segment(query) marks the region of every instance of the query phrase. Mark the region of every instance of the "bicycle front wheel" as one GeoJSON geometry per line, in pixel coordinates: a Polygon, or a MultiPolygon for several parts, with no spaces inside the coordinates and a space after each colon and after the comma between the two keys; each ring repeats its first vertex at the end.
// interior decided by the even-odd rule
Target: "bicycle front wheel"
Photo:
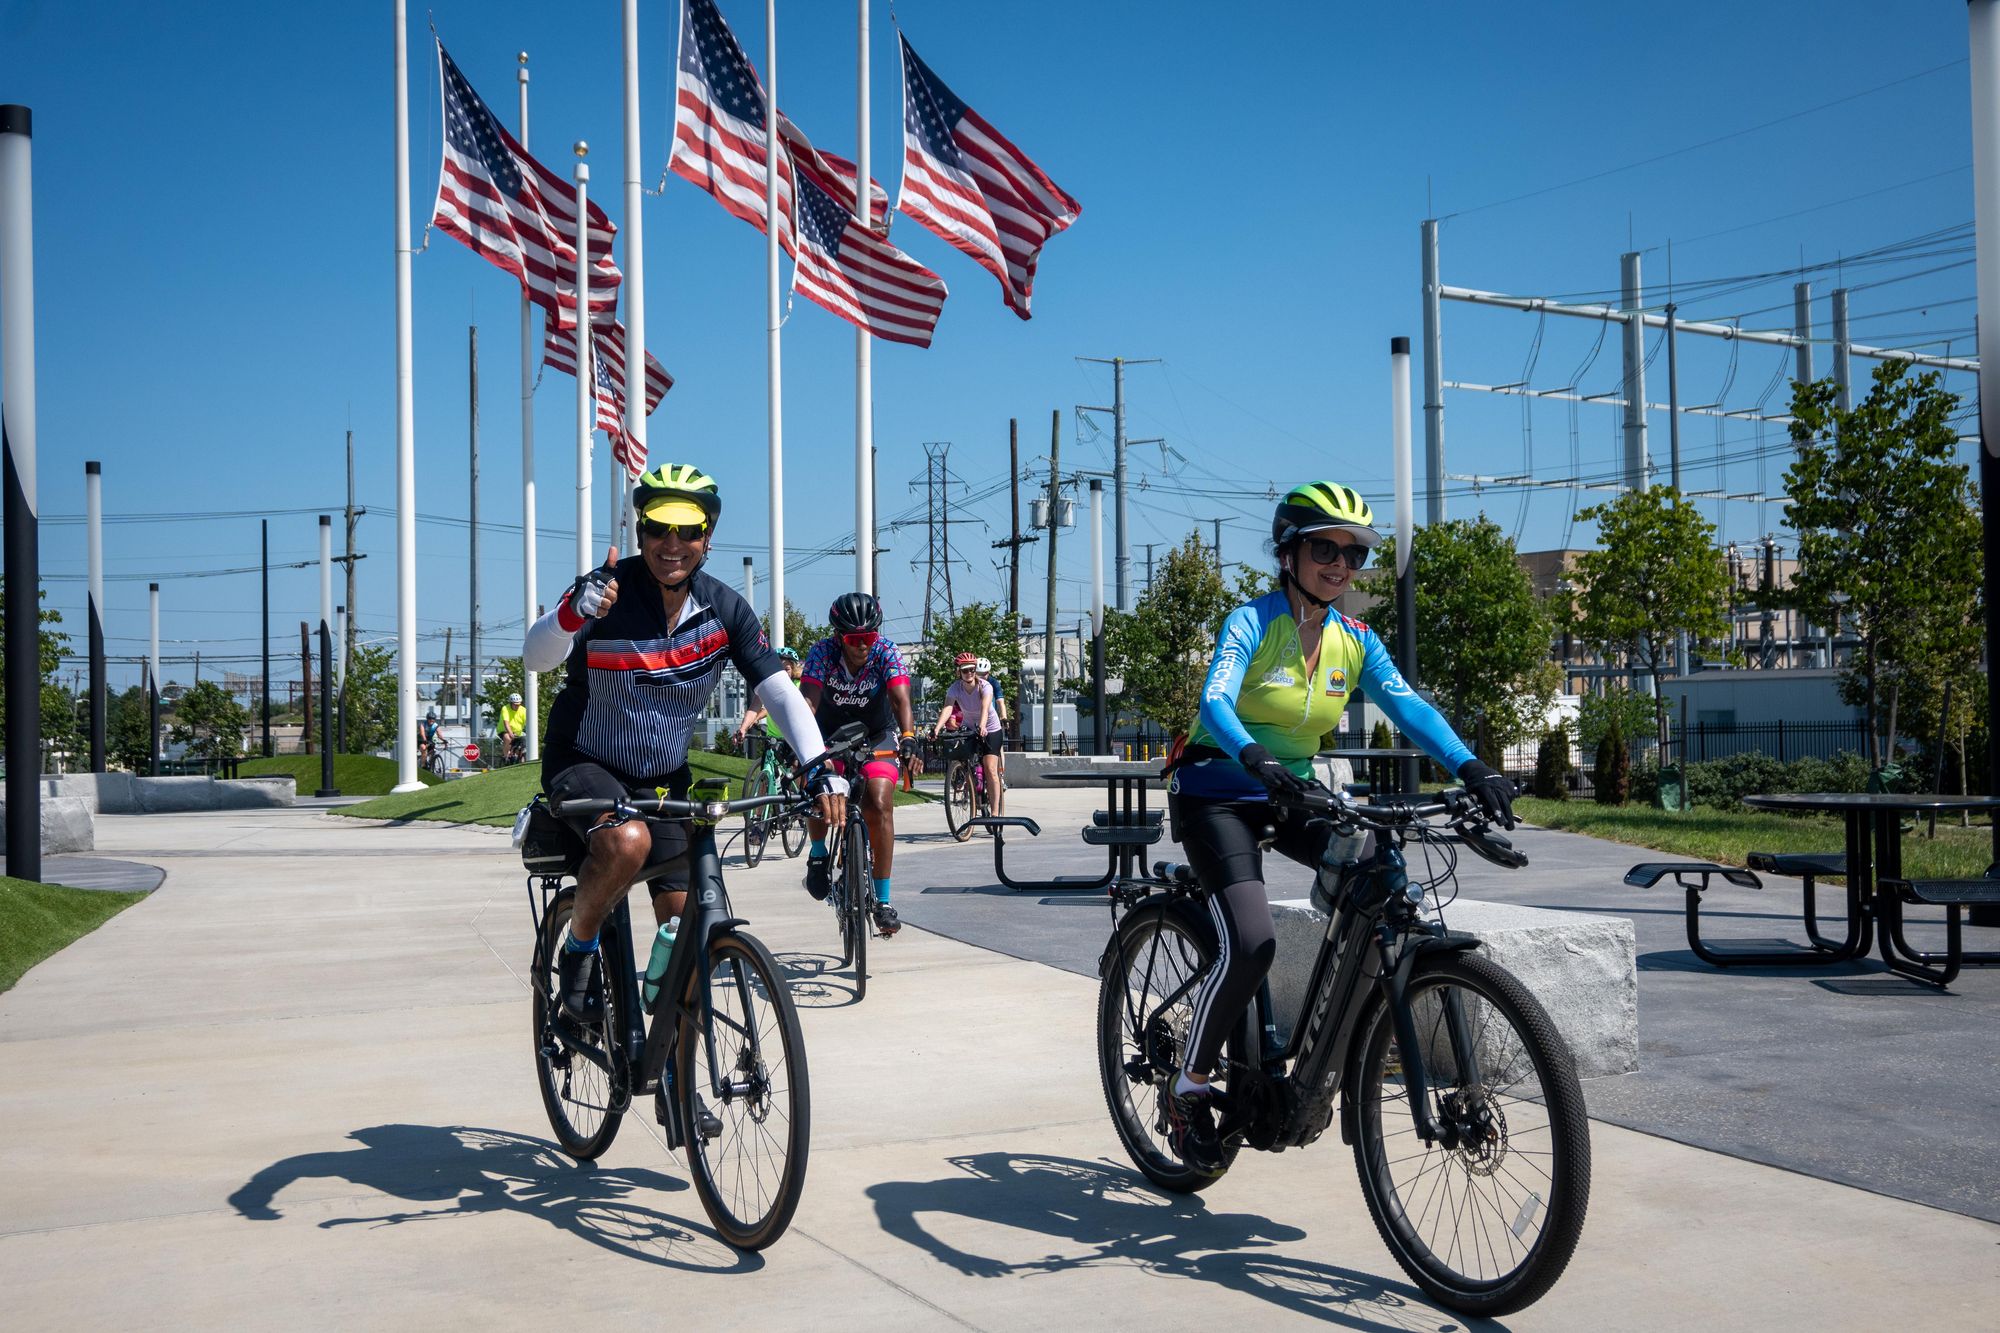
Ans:
{"type": "Polygon", "coordinates": [[[771,954],[755,937],[731,932],[714,939],[703,972],[695,974],[678,1047],[677,1079],[688,1136],[687,1153],[697,1196],[723,1240],[740,1249],[759,1250],[773,1243],[787,1228],[802,1194],[810,1139],[810,1096],[803,1038],[795,1008],[771,954]]]}
{"type": "Polygon", "coordinates": [[[1361,1039],[1354,1154],[1368,1206],[1382,1237],[1403,1270],[1436,1301],[1467,1315],[1498,1316],[1523,1308],[1543,1296],[1562,1274],[1579,1239],[1588,1202],[1591,1155],[1584,1104],[1572,1058],[1540,1003],[1513,975],[1483,957],[1454,953],[1419,961],[1406,994],[1428,1081],[1430,1111],[1447,1137],[1427,1144],[1414,1129],[1392,1013],[1379,1003],[1361,1039]],[[1461,1069],[1461,1053],[1477,1072],[1461,1069]]]}
{"type": "MultiPolygon", "coordinates": [[[[744,852],[747,867],[754,868],[762,859],[768,840],[771,820],[768,808],[755,808],[745,811],[744,852]]],[[[746,783],[745,799],[753,799],[771,794],[771,781],[769,772],[761,764],[751,771],[746,783]]]]}
{"type": "Polygon", "coordinates": [[[971,776],[967,763],[961,759],[953,759],[947,766],[945,777],[945,798],[947,822],[954,839],[963,843],[970,838],[973,830],[969,822],[973,816],[973,792],[971,776]]]}
{"type": "Polygon", "coordinates": [[[531,984],[533,1030],[538,1084],[551,1127],[563,1149],[580,1160],[594,1160],[608,1148],[619,1129],[623,1108],[619,1085],[624,1071],[608,1034],[622,1032],[626,1021],[618,1006],[624,992],[604,973],[602,1022],[584,1026],[562,1015],[555,997],[557,985],[556,952],[563,947],[573,907],[574,889],[566,889],[555,897],[544,917],[531,984]]]}
{"type": "MultiPolygon", "coordinates": [[[[804,817],[794,810],[786,809],[778,817],[781,844],[787,858],[796,858],[805,846],[807,831],[804,817]]],[[[796,788],[787,782],[787,793],[795,792],[796,788]]]]}
{"type": "Polygon", "coordinates": [[[843,941],[853,966],[856,1002],[865,998],[867,986],[867,947],[874,893],[865,832],[859,823],[850,823],[846,831],[842,857],[843,941]]]}

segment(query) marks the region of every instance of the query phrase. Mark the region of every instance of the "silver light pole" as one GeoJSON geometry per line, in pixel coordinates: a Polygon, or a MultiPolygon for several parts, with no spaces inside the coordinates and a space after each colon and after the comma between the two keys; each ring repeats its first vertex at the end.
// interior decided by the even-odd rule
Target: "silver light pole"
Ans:
{"type": "MultiPolygon", "coordinates": [[[[2000,312],[2000,0],[1972,0],[1968,6],[1976,235],[1976,289],[1981,311],[2000,312]]],[[[1979,355],[1980,467],[1984,548],[1984,574],[1989,608],[2000,585],[2000,314],[1979,321],[1977,338],[1979,355]]],[[[1985,627],[1987,662],[2000,662],[2000,618],[1989,609],[1985,627]]],[[[2000,671],[1988,671],[1989,717],[2000,717],[2000,671]]],[[[2000,727],[1989,727],[1989,775],[2000,774],[2000,727]]],[[[1994,908],[1973,908],[1974,924],[1995,925],[1994,908]]],[[[1994,862],[2000,863],[2000,821],[1994,821],[1994,862]]]]}
{"type": "Polygon", "coordinates": [[[321,780],[316,796],[329,797],[340,795],[334,784],[335,731],[333,701],[333,665],[332,520],[330,515],[320,515],[319,520],[320,594],[319,617],[320,662],[321,780]]]}
{"type": "Polygon", "coordinates": [[[417,709],[416,552],[414,450],[412,255],[409,228],[407,50],[406,0],[394,0],[395,143],[395,239],[397,479],[397,764],[396,792],[418,790],[415,736],[417,709]]]}
{"type": "Polygon", "coordinates": [[[101,464],[96,461],[86,461],[86,502],[88,561],[88,619],[90,756],[91,772],[106,772],[106,663],[105,656],[102,527],[101,464]]]}
{"type": "Polygon", "coordinates": [[[577,313],[576,336],[576,562],[578,575],[586,573],[595,566],[591,507],[594,368],[594,341],[589,324],[589,269],[587,200],[589,175],[587,142],[578,140],[572,149],[577,159],[574,170],[575,192],[574,205],[578,219],[576,273],[577,313]]]}
{"type": "MultiPolygon", "coordinates": [[[[535,377],[535,355],[533,337],[532,304],[524,292],[520,302],[521,365],[520,425],[523,510],[523,553],[524,633],[536,621],[537,595],[537,502],[534,455],[533,396],[535,377]]],[[[524,702],[526,714],[526,757],[529,762],[539,761],[540,722],[538,684],[538,673],[524,671],[524,702]]],[[[517,55],[519,138],[524,151],[529,146],[528,55],[524,50],[517,55]]]]}
{"type": "MultiPolygon", "coordinates": [[[[1410,342],[1407,337],[1391,338],[1392,412],[1392,449],[1394,457],[1395,501],[1397,644],[1398,668],[1412,690],[1417,682],[1413,558],[1415,536],[1411,418],[1410,342]]],[[[1404,792],[1415,792],[1418,787],[1418,762],[1413,759],[1402,760],[1399,785],[1404,792]]]]}
{"type": "Polygon", "coordinates": [[[10,716],[5,748],[7,763],[7,868],[12,877],[39,881],[41,876],[39,603],[32,193],[32,116],[29,107],[0,104],[0,454],[4,454],[4,540],[6,673],[10,716]]]}

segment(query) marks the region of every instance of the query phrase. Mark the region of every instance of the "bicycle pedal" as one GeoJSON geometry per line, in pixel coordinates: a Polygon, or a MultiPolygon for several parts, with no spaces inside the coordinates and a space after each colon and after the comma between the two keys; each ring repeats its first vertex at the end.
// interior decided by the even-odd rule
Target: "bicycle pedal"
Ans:
{"type": "Polygon", "coordinates": [[[719,1118],[711,1112],[703,1110],[697,1117],[697,1127],[699,1132],[704,1140],[711,1142],[720,1136],[723,1126],[719,1118]]]}

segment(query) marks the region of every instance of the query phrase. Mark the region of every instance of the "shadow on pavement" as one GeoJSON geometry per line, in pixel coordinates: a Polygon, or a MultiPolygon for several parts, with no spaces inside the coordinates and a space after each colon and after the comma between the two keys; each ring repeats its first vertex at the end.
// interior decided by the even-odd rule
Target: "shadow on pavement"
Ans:
{"type": "Polygon", "coordinates": [[[324,1229],[353,1225],[380,1227],[497,1212],[513,1212],[535,1217],[608,1250],[663,1267],[702,1272],[754,1271],[764,1266],[760,1255],[736,1252],[707,1227],[629,1201],[640,1191],[664,1193],[686,1190],[688,1183],[644,1168],[612,1169],[573,1161],[551,1142],[503,1131],[457,1126],[382,1124],[350,1132],[360,1147],[296,1155],[265,1166],[227,1200],[246,1219],[269,1221],[283,1216],[273,1204],[279,1192],[308,1177],[338,1179],[412,1203],[441,1205],[367,1216],[329,1218],[318,1225],[324,1229]]]}
{"type": "Polygon", "coordinates": [[[774,958],[785,978],[795,1004],[800,1008],[827,1009],[850,1006],[858,1002],[852,976],[840,973],[840,961],[833,954],[793,951],[774,954],[774,958]]]}
{"type": "MultiPolygon", "coordinates": [[[[1302,1230],[1252,1214],[1211,1212],[1199,1198],[1158,1193],[1129,1171],[1102,1163],[1045,1155],[992,1152],[947,1159],[961,1173],[923,1182],[883,1182],[867,1189],[883,1229],[962,1274],[978,1277],[1022,1277],[1100,1267],[1126,1267],[1203,1282],[1257,1297],[1286,1310],[1357,1330],[1457,1330],[1469,1324],[1426,1305],[1416,1290],[1336,1266],[1271,1252],[1272,1245],[1306,1239],[1302,1230]],[[949,1242],[935,1224],[953,1217],[1014,1228],[1088,1249],[1016,1262],[969,1252],[949,1242]]],[[[1471,1327],[1502,1328],[1491,1321],[1472,1321],[1471,1327]]]]}

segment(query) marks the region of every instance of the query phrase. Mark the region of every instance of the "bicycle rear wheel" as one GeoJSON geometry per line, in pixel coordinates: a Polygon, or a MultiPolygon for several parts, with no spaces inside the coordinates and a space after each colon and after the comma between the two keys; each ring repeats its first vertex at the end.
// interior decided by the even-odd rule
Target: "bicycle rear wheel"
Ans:
{"type": "Polygon", "coordinates": [[[851,822],[845,831],[842,860],[843,938],[853,969],[856,1002],[865,998],[867,986],[867,950],[870,925],[869,915],[874,899],[874,895],[865,828],[857,822],[851,822]]]}
{"type": "MultiPolygon", "coordinates": [[[[769,836],[771,819],[768,807],[745,810],[744,853],[747,867],[754,868],[762,859],[769,836]]],[[[744,793],[746,800],[771,795],[771,781],[769,771],[760,764],[748,776],[744,793]]]]}
{"type": "MultiPolygon", "coordinates": [[[[807,831],[804,817],[794,810],[787,809],[778,816],[781,843],[787,858],[796,857],[805,848],[807,831]]],[[[788,795],[797,790],[788,778],[784,788],[788,795]]]]}
{"type": "Polygon", "coordinates": [[[952,759],[947,766],[945,776],[945,801],[948,826],[955,840],[963,842],[970,838],[973,830],[969,822],[974,813],[972,784],[968,765],[964,759],[952,759]]]}
{"type": "Polygon", "coordinates": [[[1401,1058],[1388,1005],[1376,1005],[1361,1037],[1354,1155],[1369,1208],[1382,1237],[1403,1270],[1436,1301],[1468,1315],[1498,1316],[1523,1308],[1543,1296],[1560,1276],[1574,1251],[1588,1206],[1591,1154],[1584,1105],[1572,1058],[1541,1005],[1513,975],[1481,956],[1454,954],[1419,961],[1406,993],[1430,1088],[1430,1112],[1457,1140],[1425,1143],[1412,1124],[1401,1058]],[[1461,1071],[1456,1049],[1470,1050],[1478,1066],[1476,1081],[1461,1071]],[[1454,1022],[1463,1045],[1453,1044],[1454,1022]]]}
{"type": "MultiPolygon", "coordinates": [[[[1217,954],[1208,931],[1167,904],[1155,904],[1136,908],[1118,925],[1100,987],[1098,1045],[1101,1083],[1114,1126],[1132,1162],[1157,1186],[1179,1194],[1202,1190],[1221,1178],[1233,1161],[1241,1141],[1224,1143],[1222,1169],[1211,1174],[1189,1166],[1177,1153],[1167,1130],[1166,1101],[1194,1027],[1194,988],[1187,983],[1211,967],[1217,954]],[[1163,1002],[1178,992],[1180,998],[1162,1008],[1163,1002]]],[[[1233,1033],[1227,1057],[1241,1059],[1233,1033]]]]}
{"type": "Polygon", "coordinates": [[[805,1051],[799,1021],[790,995],[768,950],[753,937],[732,932],[714,939],[705,963],[707,1007],[702,1006],[703,976],[699,970],[691,981],[688,1009],[696,1018],[684,1020],[677,1052],[677,1080],[688,1137],[687,1154],[697,1194],[722,1239],[741,1249],[759,1250],[774,1242],[787,1228],[802,1193],[810,1141],[810,1103],[805,1051]],[[713,1035],[714,1065],[708,1060],[708,1038],[713,1035]]]}
{"type": "MultiPolygon", "coordinates": [[[[619,1128],[624,1107],[625,1064],[606,1035],[621,1032],[626,1021],[618,1006],[625,991],[610,983],[610,973],[601,967],[599,976],[604,980],[602,1022],[584,1026],[561,1014],[555,995],[557,983],[556,953],[563,946],[573,908],[574,888],[559,892],[545,915],[531,983],[532,1013],[538,1085],[552,1129],[563,1149],[580,1160],[594,1160],[609,1147],[619,1128]]],[[[601,937],[616,942],[613,932],[601,932],[601,937]]]]}

